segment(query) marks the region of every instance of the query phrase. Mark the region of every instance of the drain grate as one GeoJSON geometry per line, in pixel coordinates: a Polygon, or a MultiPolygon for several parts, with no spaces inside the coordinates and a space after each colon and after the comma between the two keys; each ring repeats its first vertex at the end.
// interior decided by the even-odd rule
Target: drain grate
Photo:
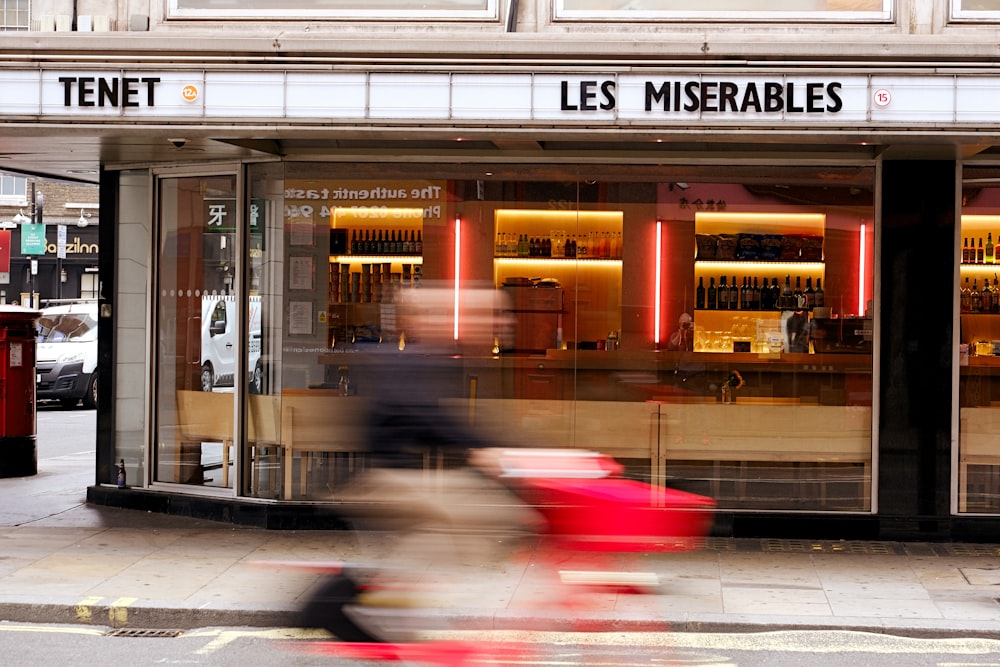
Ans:
{"type": "Polygon", "coordinates": [[[104,636],[115,637],[138,638],[172,638],[180,636],[182,632],[181,630],[159,629],[117,628],[108,632],[104,636]]]}

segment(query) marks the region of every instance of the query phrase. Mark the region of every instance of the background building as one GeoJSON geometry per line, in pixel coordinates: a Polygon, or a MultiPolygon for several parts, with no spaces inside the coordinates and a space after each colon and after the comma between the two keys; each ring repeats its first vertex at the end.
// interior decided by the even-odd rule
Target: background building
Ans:
{"type": "Polygon", "coordinates": [[[96,185],[72,181],[35,177],[0,171],[0,228],[10,232],[10,270],[6,276],[0,275],[0,303],[16,303],[30,306],[29,293],[37,294],[35,307],[60,299],[96,299],[98,295],[98,233],[99,215],[96,185]],[[36,255],[24,254],[22,246],[22,225],[31,222],[33,210],[36,216],[35,221],[44,224],[45,253],[36,255]],[[36,201],[31,200],[31,192],[36,193],[36,201]],[[42,205],[40,213],[38,208],[39,194],[42,205]],[[60,226],[64,237],[60,245],[60,226]],[[32,274],[32,259],[36,265],[32,274]]]}

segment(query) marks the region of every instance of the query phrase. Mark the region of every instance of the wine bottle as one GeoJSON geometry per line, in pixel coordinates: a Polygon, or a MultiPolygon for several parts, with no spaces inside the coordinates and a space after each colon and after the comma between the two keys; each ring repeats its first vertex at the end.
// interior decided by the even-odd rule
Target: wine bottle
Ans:
{"type": "Polygon", "coordinates": [[[825,294],[822,288],[821,283],[821,279],[817,278],[815,291],[814,294],[814,307],[819,308],[824,307],[825,303],[825,294]]]}
{"type": "Polygon", "coordinates": [[[706,289],[703,282],[703,277],[699,277],[699,281],[696,290],[696,302],[695,309],[706,309],[706,289]]]}
{"type": "Polygon", "coordinates": [[[985,251],[984,258],[986,264],[994,264],[994,246],[992,238],[992,233],[988,231],[987,241],[985,247],[985,251]]]}
{"type": "Polygon", "coordinates": [[[779,302],[779,309],[786,310],[794,308],[794,295],[791,286],[790,279],[790,275],[786,274],[785,281],[780,293],[779,302]]]}
{"type": "Polygon", "coordinates": [[[815,294],[812,285],[811,277],[806,277],[806,286],[803,294],[805,301],[805,308],[811,311],[815,306],[815,294]]]}
{"type": "Polygon", "coordinates": [[[980,264],[984,263],[984,253],[983,240],[981,236],[979,239],[979,244],[977,250],[977,256],[976,263],[980,264]]]}
{"type": "Polygon", "coordinates": [[[707,290],[707,294],[706,309],[717,309],[717,290],[714,277],[711,277],[709,286],[707,290]]]}
{"type": "Polygon", "coordinates": [[[729,310],[736,310],[739,306],[739,288],[735,274],[732,278],[732,282],[730,290],[729,305],[729,310]]]}
{"type": "Polygon", "coordinates": [[[717,294],[718,302],[718,309],[729,309],[729,288],[727,285],[727,279],[724,274],[721,278],[717,294]]]}

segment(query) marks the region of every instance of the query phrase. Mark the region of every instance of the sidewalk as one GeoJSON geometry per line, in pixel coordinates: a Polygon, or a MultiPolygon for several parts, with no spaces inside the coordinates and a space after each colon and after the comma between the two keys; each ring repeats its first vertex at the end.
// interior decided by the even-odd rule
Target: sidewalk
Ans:
{"type": "MultiPolygon", "coordinates": [[[[623,569],[655,574],[660,582],[652,594],[629,594],[610,590],[580,591],[573,606],[545,605],[553,572],[529,558],[479,565],[471,571],[474,588],[463,590],[474,603],[440,612],[448,622],[467,629],[526,629],[625,631],[767,631],[783,629],[846,629],[913,636],[1000,637],[1000,545],[988,545],[710,538],[699,551],[637,556],[634,563],[610,563],[623,569]]],[[[208,626],[294,626],[297,608],[320,575],[276,566],[255,566],[258,561],[356,561],[362,556],[351,533],[334,531],[274,531],[105,507],[80,506],[24,525],[0,527],[0,620],[24,622],[83,623],[115,627],[181,629],[208,626]]]]}

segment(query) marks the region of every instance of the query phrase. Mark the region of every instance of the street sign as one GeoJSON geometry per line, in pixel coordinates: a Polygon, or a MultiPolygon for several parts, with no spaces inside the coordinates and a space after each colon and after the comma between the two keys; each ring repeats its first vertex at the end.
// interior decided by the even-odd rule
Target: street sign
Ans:
{"type": "Polygon", "coordinates": [[[21,253],[26,256],[35,255],[44,255],[46,250],[45,233],[45,224],[25,224],[21,226],[21,253]]]}
{"type": "Polygon", "coordinates": [[[59,224],[57,227],[57,259],[66,259],[67,225],[59,224]]]}

